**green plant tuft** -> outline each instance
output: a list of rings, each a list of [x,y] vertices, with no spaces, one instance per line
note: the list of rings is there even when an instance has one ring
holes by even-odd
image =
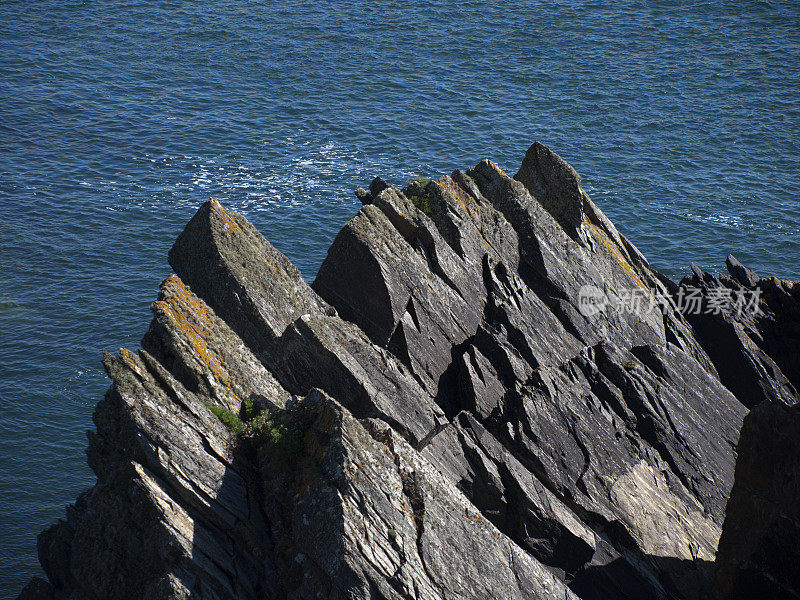
[[[206,403],[207,408],[225,425],[234,433],[237,435],[241,435],[244,431],[245,425],[239,417],[231,411],[223,407],[210,403]]]
[[[431,181],[430,179],[418,176],[407,181],[403,191],[407,198],[420,210],[430,217],[432,215],[431,198],[430,194],[426,191]]]
[[[255,405],[254,401],[251,399],[245,399],[242,406],[241,417],[244,422],[248,422],[255,418],[258,414],[258,410]]]
[[[425,196],[420,196],[410,195],[409,198],[416,207],[428,216],[432,216],[432,212],[429,198]]]
[[[406,182],[406,186],[413,184],[418,184],[420,187],[425,188],[432,181],[428,178],[420,176],[416,176]]]
[[[296,425],[284,415],[271,414],[269,410],[258,412],[252,400],[244,400],[242,408],[242,418],[226,408],[210,403],[206,403],[207,408],[243,442],[247,448],[255,450],[266,447],[271,454],[282,460],[288,460],[296,456],[301,450],[301,435]]]
[[[267,447],[273,455],[282,460],[288,460],[295,457],[301,450],[301,434],[295,425],[285,418],[271,414],[266,410],[260,413],[253,419],[245,424],[242,434],[242,438],[251,448]]]

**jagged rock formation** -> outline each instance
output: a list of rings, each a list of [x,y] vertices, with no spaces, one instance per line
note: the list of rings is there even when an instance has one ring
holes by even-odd
[[[21,598],[356,598],[417,599],[552,598],[700,598],[707,588],[733,479],[736,443],[747,408],[763,397],[790,407],[796,402],[797,357],[781,350],[788,342],[778,329],[788,313],[785,293],[765,297],[766,317],[754,322],[728,316],[723,325],[685,319],[677,301],[689,285],[707,298],[712,281],[700,272],[681,289],[658,273],[585,194],[576,171],[542,144],[533,144],[514,179],[489,161],[432,182],[415,180],[402,191],[378,179],[356,193],[364,206],[337,236],[312,286],[243,218],[212,200],[201,207],[168,253],[175,274],[165,279],[141,350],[104,358],[113,386],[97,407],[88,455],[99,482],[39,539],[39,555],[49,580],[33,579]],[[740,360],[770,374],[744,387],[738,385],[713,337],[722,329]],[[736,286],[760,285],[729,260]]]
[[[681,283],[685,297],[690,297],[693,292],[701,297],[703,310],[698,314],[689,314],[689,319],[718,370],[722,381],[746,407],[753,408],[765,400],[790,405],[796,402],[797,392],[800,387],[800,286],[790,281],[782,281],[774,277],[763,279],[729,255],[726,262],[730,275],[713,276],[692,265],[692,275],[684,278]],[[758,296],[758,310],[741,310],[736,305],[736,299],[750,297],[745,302],[752,301],[754,291]],[[735,301],[722,310],[707,310],[710,301],[731,296]]]

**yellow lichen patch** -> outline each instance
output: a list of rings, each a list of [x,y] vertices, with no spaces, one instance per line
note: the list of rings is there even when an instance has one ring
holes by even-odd
[[[139,377],[143,378],[146,377],[138,363],[138,361],[134,354],[129,350],[121,347],[120,352],[120,357],[123,362],[127,366],[139,376]]]
[[[470,511],[469,509],[465,507],[465,520],[469,523],[473,525],[478,525],[483,524],[485,520],[483,516],[479,513]]]
[[[596,240],[602,242],[612,256],[630,278],[640,287],[646,290],[648,289],[626,259],[622,254],[617,246],[602,229],[593,223],[585,216],[583,221],[587,224]]]
[[[459,186],[455,184],[450,178],[443,176],[435,182],[444,190],[449,193],[456,203],[462,207],[465,212],[470,218],[470,223],[480,236],[486,249],[491,248],[491,244],[485,236],[478,224],[480,220],[478,215],[473,211],[473,198]]]
[[[233,390],[230,375],[220,355],[209,347],[209,341],[214,325],[209,314],[207,305],[188,289],[177,275],[172,274],[161,285],[162,299],[153,303],[152,308],[155,313],[160,313],[170,320],[174,328],[183,336],[193,355],[209,372],[220,386],[226,389],[236,399],[239,395]]]
[[[496,171],[500,174],[506,177],[508,177],[508,176],[497,164],[490,160],[487,160],[488,164]]]
[[[448,192],[453,198],[464,210],[468,215],[474,219],[476,217],[472,210],[471,206],[473,202],[472,198],[459,186],[454,184],[450,177],[442,176],[436,182],[439,186]]]
[[[211,209],[214,214],[223,224],[224,228],[229,235],[231,235],[235,232],[240,232],[242,231],[238,224],[235,220],[221,204],[219,201],[212,197],[210,200]]]

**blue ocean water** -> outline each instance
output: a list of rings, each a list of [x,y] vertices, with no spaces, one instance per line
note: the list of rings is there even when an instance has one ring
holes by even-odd
[[[127,2],[62,0],[0,1],[0,496],[0,592],[11,598],[38,569],[35,547],[37,532],[65,513],[63,507],[94,481],[83,456],[93,407],[108,385],[100,365],[100,350],[136,347],[149,322],[149,306],[168,271],[166,251],[198,205],[212,195],[246,216],[311,279],[337,231],[360,205],[351,192],[378,174],[397,184],[414,175],[439,175],[490,157],[512,174],[534,139],[548,144],[583,174],[585,190],[658,268],[677,279],[692,261],[719,271],[729,251],[761,273],[800,280],[800,12],[794,2],[565,1],[488,3],[472,1],[365,2],[220,0]]]

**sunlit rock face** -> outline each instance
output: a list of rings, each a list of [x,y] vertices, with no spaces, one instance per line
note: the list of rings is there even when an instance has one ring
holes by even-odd
[[[489,160],[433,181],[417,178],[400,190],[378,179],[356,193],[364,205],[336,237],[313,285],[249,223],[213,199],[199,208],[168,254],[174,273],[163,282],[141,350],[104,357],[113,385],[97,406],[88,455],[99,482],[68,509],[66,518],[39,536],[39,555],[48,579],[34,578],[20,597],[80,600],[92,598],[511,599],[701,598],[711,590],[713,563],[722,530],[727,565],[715,581],[732,581],[749,554],[734,551],[748,492],[729,502],[740,430],[748,409],[763,401],[786,411],[796,403],[797,361],[793,353],[800,286],[760,278],[729,259],[730,277],[715,278],[699,270],[679,286],[658,273],[583,191],[579,175],[549,148],[533,144],[514,179]],[[746,314],[734,304],[716,314],[720,287],[750,296]],[[737,489],[751,489],[746,466],[736,466]],[[774,519],[765,519],[758,531],[771,531]],[[751,426],[755,440],[769,432]],[[699,301],[687,309],[687,293]]]

